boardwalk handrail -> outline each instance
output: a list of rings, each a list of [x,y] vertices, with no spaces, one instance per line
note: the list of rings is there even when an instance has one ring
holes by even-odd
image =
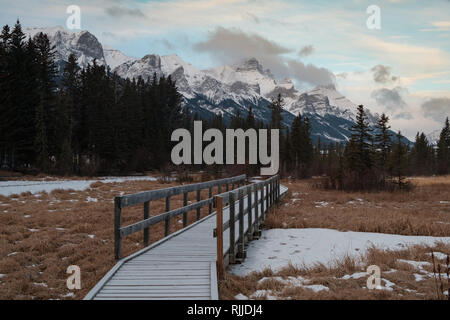
[[[234,263],[245,258],[245,252],[244,248],[245,244],[249,238],[259,237],[260,232],[259,229],[262,222],[270,207],[279,202],[280,196],[280,176],[277,175],[265,180],[248,185],[214,196],[213,202],[216,209],[216,229],[214,229],[213,234],[217,239],[217,270],[219,279],[223,279],[225,264],[224,259],[228,254],[228,263]],[[230,228],[229,245],[227,252],[223,251],[223,232]],[[229,220],[223,222],[223,207],[229,204]],[[239,236],[236,240],[235,233],[235,222],[239,220]],[[244,230],[244,217],[248,212],[248,227],[246,233]],[[235,201],[239,201],[238,217],[235,216]],[[244,211],[244,199],[247,195],[247,207]],[[255,220],[253,222],[252,211],[255,207]],[[258,214],[260,204],[261,215]],[[261,191],[261,196],[259,199],[259,191]],[[237,253],[236,250],[236,243],[237,245]]]
[[[144,242],[144,246],[149,246],[149,227],[164,220],[165,222],[165,236],[170,235],[170,222],[173,217],[183,214],[183,228],[187,226],[187,213],[192,210],[197,210],[197,220],[200,220],[200,208],[209,204],[209,214],[212,214],[213,196],[213,187],[218,187],[218,194],[222,193],[222,186],[225,185],[226,191],[229,191],[229,183],[233,190],[236,183],[239,187],[241,183],[245,182],[246,175],[241,175],[233,177],[193,184],[148,191],[139,193],[115,197],[114,202],[115,206],[114,215],[114,250],[115,260],[122,259],[122,238],[133,233],[143,230]],[[136,223],[122,227],[122,209],[130,206],[144,204],[144,219]],[[150,217],[150,201],[156,200],[166,198],[166,212],[152,217]],[[176,195],[183,194],[183,207],[172,210],[170,210],[170,197]],[[197,191],[197,202],[192,204],[188,205],[188,192]],[[201,190],[209,189],[209,196],[206,200],[201,200]]]

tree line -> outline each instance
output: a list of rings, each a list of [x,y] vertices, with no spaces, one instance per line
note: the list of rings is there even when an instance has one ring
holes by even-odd
[[[224,132],[228,128],[280,129],[280,173],[284,176],[304,178],[316,175],[328,176],[324,183],[327,188],[364,190],[394,188],[408,188],[405,175],[418,175],[445,174],[450,172],[450,131],[448,118],[443,128],[437,146],[430,145],[424,133],[418,133],[413,148],[403,143],[400,131],[393,136],[389,126],[389,118],[383,114],[378,121],[375,130],[370,126],[363,106],[358,107],[356,120],[350,140],[345,144],[339,143],[323,144],[319,141],[315,146],[312,142],[310,122],[307,116],[299,114],[290,127],[282,126],[283,99],[280,94],[270,103],[271,115],[270,122],[264,123],[256,119],[251,108],[245,117],[238,113],[226,124],[220,114],[207,121],[182,106],[182,99],[171,77],[158,77],[155,73],[152,78],[123,79],[95,61],[82,70],[72,54],[63,66],[56,65],[54,49],[45,34],[40,33],[32,38],[26,38],[18,21],[11,30],[7,25],[3,27],[0,39],[0,166],[14,171],[88,175],[140,172],[152,169],[165,170],[172,169],[170,158],[172,145],[171,134],[176,128],[185,128],[193,132],[193,121],[203,120],[203,129],[216,128]],[[231,173],[244,172],[258,175],[259,165],[238,165],[224,168]],[[207,166],[191,165],[183,169],[203,169],[219,173],[225,169],[221,166]]]
[[[170,77],[154,77],[150,79],[122,79],[103,65],[98,65],[95,61],[86,68],[82,69],[78,66],[75,56],[71,55],[60,71],[55,63],[55,52],[46,34],[40,33],[32,38],[26,38],[18,21],[12,29],[4,25],[0,38],[0,167],[26,172],[45,172],[61,174],[81,174],[86,175],[141,171],[162,167],[169,161],[171,144],[170,139],[171,132],[182,125],[184,115],[181,108],[181,97]]]

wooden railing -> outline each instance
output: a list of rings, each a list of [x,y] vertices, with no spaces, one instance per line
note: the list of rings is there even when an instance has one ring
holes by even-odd
[[[217,238],[217,270],[219,279],[223,278],[225,266],[245,259],[245,244],[249,241],[260,236],[260,228],[270,207],[279,202],[280,196],[280,176],[276,175],[264,181],[258,182],[248,185],[214,196],[214,205],[216,209],[217,226],[212,235]],[[229,228],[229,248],[224,253],[223,238],[223,233]],[[224,207],[229,204],[229,219],[224,222],[223,217]],[[239,221],[239,235],[236,240],[236,221]],[[244,228],[244,218],[246,214],[248,220],[247,229]],[[236,202],[238,202],[238,211],[236,216]],[[245,204],[244,201],[247,201],[247,207],[244,209]],[[254,208],[255,214],[251,214]]]
[[[160,222],[165,221],[165,236],[170,235],[170,229],[171,219],[179,215],[183,214],[183,228],[187,226],[187,215],[189,211],[197,210],[197,220],[200,220],[200,209],[204,206],[209,206],[208,214],[212,214],[213,194],[213,188],[217,186],[219,195],[222,191],[222,186],[225,186],[225,190],[230,191],[229,186],[231,186],[231,190],[245,183],[246,175],[238,176],[200,183],[173,187],[162,189],[147,191],[139,193],[115,197],[114,201],[115,205],[114,218],[114,251],[115,259],[122,259],[122,238],[133,233],[143,230],[144,246],[149,246],[149,227]],[[138,222],[124,227],[122,227],[122,209],[131,206],[138,205],[143,203],[143,214],[144,220]],[[150,217],[150,201],[161,199],[165,197],[165,213]],[[183,207],[171,210],[170,202],[171,196],[183,194]],[[196,192],[198,202],[188,205],[188,192]],[[209,194],[207,199],[201,200],[201,191],[208,188]]]

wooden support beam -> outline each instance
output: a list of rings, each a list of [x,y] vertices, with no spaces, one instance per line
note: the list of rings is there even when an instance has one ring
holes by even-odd
[[[218,279],[223,279],[224,273],[224,265],[223,256],[224,258],[223,249],[223,202],[221,197],[217,197],[217,204],[216,219],[217,241],[217,265]]]
[[[171,223],[170,215],[168,215],[165,220],[165,236],[168,236],[170,233],[170,221]],[[165,211],[168,212],[170,211],[170,196],[169,196],[167,197],[166,198],[166,207]]]
[[[258,237],[259,229],[259,199],[258,195],[259,191],[258,188],[255,188],[254,192],[255,198],[255,220],[253,232],[253,238],[254,238]]]
[[[201,199],[201,190],[197,190],[197,201],[198,203]],[[201,210],[200,212],[201,208],[197,208],[197,220],[200,220]]]
[[[238,251],[238,259],[242,260],[245,259],[245,251],[244,247],[245,243],[244,222],[244,199],[243,190],[241,189],[240,188],[238,197],[239,201],[239,230]]]
[[[208,209],[208,214],[211,214],[212,212],[212,203],[210,203]],[[209,198],[212,198],[212,187],[210,187],[209,190]]]
[[[230,196],[229,212],[230,234],[229,239],[230,243],[229,250],[229,260],[230,264],[234,264],[235,262],[235,197],[233,193]]]
[[[248,240],[250,240],[252,239],[253,231],[253,220],[252,197],[252,191],[251,187],[248,187],[247,190],[247,206],[249,210],[248,217],[248,233],[247,231],[248,236]]]
[[[150,201],[146,201],[148,202],[144,202],[144,220],[149,218],[150,214]],[[143,230],[144,244],[145,247],[149,245],[149,228],[146,228]]]
[[[185,192],[183,195],[183,207],[187,206],[188,204],[188,192]],[[183,212],[183,228],[187,226],[187,216],[188,212],[186,211],[187,212]]]
[[[121,239],[120,230],[122,221],[121,212],[120,197],[116,197],[114,200],[115,205],[114,216],[114,251],[115,259],[118,260],[122,258],[122,252]]]

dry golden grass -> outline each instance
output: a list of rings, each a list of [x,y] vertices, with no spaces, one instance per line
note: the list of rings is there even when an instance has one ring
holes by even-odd
[[[381,192],[367,193],[331,191],[320,190],[315,187],[315,179],[295,181],[291,180],[281,181],[290,189],[278,208],[270,212],[265,222],[265,228],[327,228],[345,231],[374,232],[405,235],[450,236],[450,175],[441,177],[421,177],[411,179],[416,187],[412,192]],[[433,248],[420,246],[416,246],[400,251],[382,251],[372,247],[360,262],[350,258],[335,262],[334,266],[317,265],[311,268],[297,269],[291,266],[275,273],[270,270],[252,273],[244,278],[228,274],[220,284],[220,298],[225,299],[233,299],[239,293],[249,296],[257,290],[269,290],[279,299],[438,299],[434,278],[416,282],[414,276],[414,269],[408,264],[398,262],[397,258],[421,261],[432,261],[428,254],[433,250],[450,255],[450,245],[440,244]],[[367,265],[377,264],[384,272],[395,268],[393,273],[382,273],[382,277],[396,284],[393,291],[381,290],[369,290],[364,288],[367,277],[346,280],[340,279],[343,275],[366,270]],[[273,276],[301,276],[309,279],[311,284],[322,284],[330,290],[317,292],[300,287],[293,288],[275,280],[268,280],[258,285],[260,278]],[[432,267],[428,266],[424,269],[432,272]]]
[[[249,297],[258,290],[267,290],[270,296],[280,299],[290,299],[301,300],[316,299],[341,300],[345,299],[356,300],[405,299],[446,299],[447,297],[439,292],[434,277],[427,277],[420,281],[416,281],[414,274],[425,274],[424,272],[420,272],[411,265],[397,260],[401,259],[430,262],[429,265],[424,266],[424,271],[433,273],[433,266],[430,255],[431,251],[450,254],[450,245],[439,244],[434,247],[414,246],[402,251],[385,251],[374,248],[369,249],[366,255],[358,259],[347,258],[337,261],[331,267],[319,264],[309,268],[296,268],[291,265],[275,273],[269,269],[260,272],[254,272],[244,277],[227,274],[220,284],[220,299],[233,300],[238,293]],[[342,279],[344,275],[349,275],[360,272],[366,272],[368,265],[378,265],[381,269],[381,278],[394,283],[393,290],[370,290],[365,287],[368,275],[364,275],[357,279]],[[323,290],[316,292],[307,287],[295,285],[288,285],[272,278],[261,282],[264,277],[280,277],[285,280],[289,277],[300,277],[306,280],[305,285],[321,285],[327,287],[329,291]],[[447,279],[443,274],[443,291],[450,289]],[[440,264],[443,270],[447,268],[445,260],[440,260],[435,262]],[[267,299],[268,295],[261,295],[258,299]],[[381,284],[385,286],[383,279]]]
[[[55,190],[49,194],[43,193],[35,196],[28,193],[6,197],[0,196],[0,275],[0,299],[81,299],[103,276],[115,263],[113,255],[113,198],[121,193],[128,194],[146,190],[166,188],[177,184],[148,181],[129,181],[124,183],[105,184],[101,182],[93,183],[87,191]],[[82,289],[74,291],[75,296],[64,296],[71,292],[66,288],[67,268],[71,265],[78,265],[81,269],[81,279]],[[126,237],[123,241],[123,255],[126,256],[143,248],[143,237],[141,232]],[[123,210],[123,226],[127,225],[143,219],[143,206],[134,206]],[[160,223],[150,228],[150,241],[153,242],[164,237],[164,223]],[[165,200],[151,202],[151,216],[165,211]],[[172,219],[171,232],[182,229],[181,216],[177,219]],[[181,195],[172,198],[171,205],[172,209],[182,206],[183,200]],[[188,223],[196,221],[196,210],[188,214]],[[196,193],[189,193],[189,201],[196,201]],[[202,217],[207,214],[208,208],[204,207],[201,212]],[[209,191],[205,190],[201,193],[204,200],[207,196]],[[96,200],[88,202],[88,197]]]
[[[265,223],[267,228],[330,228],[345,231],[375,232],[405,235],[450,236],[450,176],[443,177],[417,178],[413,180],[417,187],[412,192],[382,192],[366,193],[331,191],[326,191],[315,188],[313,179],[297,181],[282,181],[285,185],[289,187],[289,191],[280,207],[276,209],[276,214],[269,215]]]

